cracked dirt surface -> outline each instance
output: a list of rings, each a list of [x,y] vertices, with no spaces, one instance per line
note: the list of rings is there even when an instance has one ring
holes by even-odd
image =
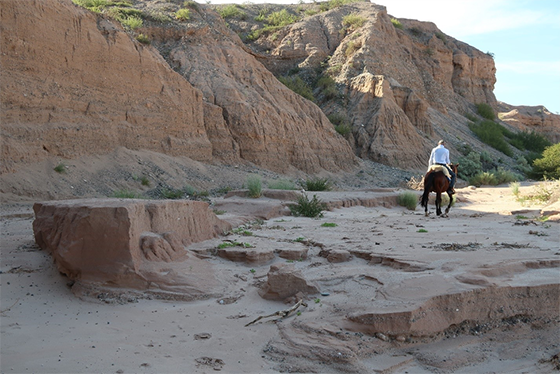
[[[337,207],[317,219],[279,215],[265,220],[256,219],[259,208],[244,208],[245,197],[213,198],[214,207],[227,211],[222,218],[237,219],[242,226],[225,236],[191,245],[188,249],[211,262],[216,271],[232,281],[224,286],[223,297],[190,302],[136,298],[114,298],[104,295],[96,300],[76,298],[68,286],[66,277],[58,274],[50,256],[34,244],[31,228],[32,216],[30,206],[18,205],[2,212],[2,320],[2,372],[209,372],[250,373],[285,372],[472,373],[476,372],[545,373],[558,371],[559,337],[560,240],[558,223],[538,220],[540,209],[517,204],[507,186],[475,189],[458,189],[458,202],[451,210],[449,218],[425,217],[419,208],[413,212],[380,199],[376,207],[374,196],[395,194],[390,191],[321,192],[316,195]],[[288,263],[302,272],[306,280],[318,285],[321,293],[307,296],[306,306],[276,324],[264,319],[245,328],[255,318],[289,308],[294,303],[265,300],[257,292],[266,280],[271,265]],[[245,244],[228,248],[237,252],[234,257],[218,251],[218,246],[226,241]],[[285,203],[279,200],[270,199],[269,205]]]

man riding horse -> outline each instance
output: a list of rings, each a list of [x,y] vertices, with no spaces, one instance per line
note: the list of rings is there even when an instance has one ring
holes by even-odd
[[[451,180],[447,192],[450,196],[455,193],[454,187],[456,180],[456,175],[453,171],[449,164],[451,164],[449,156],[449,150],[445,148],[445,144],[444,140],[439,140],[438,146],[432,149],[431,154],[429,160],[429,164],[430,168],[434,165],[440,165],[446,169],[451,177]]]

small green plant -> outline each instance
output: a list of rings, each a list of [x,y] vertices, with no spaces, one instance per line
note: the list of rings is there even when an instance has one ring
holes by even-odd
[[[258,175],[251,175],[247,177],[247,182],[246,180],[248,191],[248,196],[253,198],[257,198],[261,196],[262,192],[262,181],[260,176]]]
[[[245,248],[251,248],[255,247],[251,245],[251,244],[243,242],[231,241],[227,241],[218,245],[218,249],[222,249],[230,247],[234,247],[239,246]]]
[[[313,301],[317,304],[321,302],[320,298],[317,298]]]
[[[529,217],[521,215],[516,215],[516,219],[519,220],[529,219]]]
[[[519,189],[520,187],[520,183],[518,182],[512,182],[511,184],[510,182],[510,187],[514,196],[517,198],[519,197],[519,193],[520,193]]]
[[[250,269],[250,272],[254,274],[256,271],[255,269]]]
[[[268,188],[272,189],[285,190],[294,190],[298,189],[298,188],[294,182],[290,180],[284,179],[279,179],[277,180],[268,182]]]
[[[226,213],[226,211],[217,209],[213,209],[213,213],[217,215],[222,215]]]
[[[138,17],[134,16],[128,16],[119,20],[123,26],[127,29],[134,30],[140,27],[142,27],[143,23],[142,19]]]
[[[164,23],[168,23],[172,21],[171,17],[164,13],[160,11],[156,11],[152,10],[145,13],[145,17],[155,22]]]
[[[230,18],[238,18],[244,20],[247,16],[247,14],[241,10],[241,8],[236,4],[231,4],[224,6],[220,7],[217,11],[220,16],[225,19]]]
[[[111,196],[111,197],[116,198],[130,199],[134,199],[141,198],[140,195],[133,191],[132,191],[124,189],[123,190],[119,190],[114,192]]]
[[[359,50],[362,46],[361,42],[355,41],[351,41],[347,43],[345,51],[345,56],[348,57],[352,56],[355,53]]]
[[[192,0],[188,0],[183,2],[183,8],[190,8],[195,10],[199,10],[199,6],[198,3]]]
[[[311,101],[315,101],[315,96],[314,98],[313,92],[310,86],[306,83],[298,76],[293,76],[285,77],[281,76],[277,79],[294,92]]]
[[[243,227],[238,227],[238,228],[231,229],[232,233],[244,236],[253,236],[253,234],[252,232],[247,230]]]
[[[323,215],[322,211],[326,209],[326,204],[319,200],[315,194],[311,200],[305,195],[307,194],[303,194],[298,197],[297,204],[288,205],[293,216],[301,216],[313,218],[318,217],[322,217]]]
[[[305,238],[303,237],[298,237],[293,241],[297,242],[301,242],[305,241]]]
[[[332,223],[326,222],[322,224],[321,223],[321,227],[336,227],[339,226],[335,223]]]
[[[350,27],[357,28],[361,27],[365,24],[366,20],[365,18],[361,16],[356,13],[352,13],[343,17],[342,24]]]
[[[327,191],[331,189],[331,185],[330,181],[326,178],[322,178],[316,177],[311,179],[307,179],[304,183],[302,187],[307,191]]]
[[[420,228],[422,229],[417,230],[417,232],[422,233],[426,233],[429,231],[425,229]]]
[[[65,173],[66,171],[66,166],[62,162],[55,166],[53,170],[57,172],[58,173]]]
[[[136,40],[143,44],[144,44],[148,45],[152,43],[151,42],[148,37],[144,34],[140,34],[136,36]]]
[[[415,210],[418,203],[418,198],[416,194],[412,192],[408,191],[401,193],[397,198],[397,204],[401,206],[403,206],[410,210]]]
[[[144,176],[143,175],[140,179],[141,185],[144,186],[148,186],[150,185],[150,181],[148,177]]]
[[[178,20],[182,21],[186,21],[190,19],[190,10],[185,8],[181,8],[183,9],[179,9],[175,14],[175,18]]]
[[[266,18],[267,23],[272,26],[278,26],[283,27],[294,23],[298,21],[299,17],[296,15],[290,14],[285,8],[280,11],[274,12],[268,15]]]
[[[403,29],[403,26],[401,22],[395,18],[391,18],[391,21],[394,27],[398,29]]]
[[[184,194],[185,193],[181,190],[179,189],[175,189],[169,188],[171,189],[163,189],[161,193],[163,198],[168,199],[179,199],[183,198]]]
[[[490,105],[485,103],[478,103],[480,104],[476,104],[477,111],[480,116],[489,120],[493,121],[496,117],[494,111]]]

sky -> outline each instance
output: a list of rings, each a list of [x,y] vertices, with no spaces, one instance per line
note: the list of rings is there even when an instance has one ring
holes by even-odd
[[[389,15],[398,18],[406,18],[432,22],[444,33],[484,52],[488,52],[494,55],[497,80],[494,91],[497,100],[513,105],[544,106],[553,113],[560,114],[560,0],[372,0],[373,3],[385,6]],[[255,0],[249,2],[254,3],[298,4],[300,0],[281,0],[263,1]],[[221,0],[209,0],[210,4],[233,3],[241,4],[247,1]]]

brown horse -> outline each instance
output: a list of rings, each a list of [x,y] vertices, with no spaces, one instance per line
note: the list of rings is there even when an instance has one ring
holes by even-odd
[[[447,192],[450,182],[449,180],[442,171],[429,171],[424,178],[424,192],[421,201],[421,206],[425,208],[425,216],[428,216],[428,201],[430,192],[436,192],[436,199],[435,203],[436,207],[436,212],[438,216],[442,215],[441,206],[441,202],[442,200],[441,195],[443,192]],[[452,204],[452,195],[448,192],[449,200],[449,204],[446,209],[444,216],[446,217]],[[457,169],[459,164],[451,164],[450,166],[454,173],[457,174]]]

